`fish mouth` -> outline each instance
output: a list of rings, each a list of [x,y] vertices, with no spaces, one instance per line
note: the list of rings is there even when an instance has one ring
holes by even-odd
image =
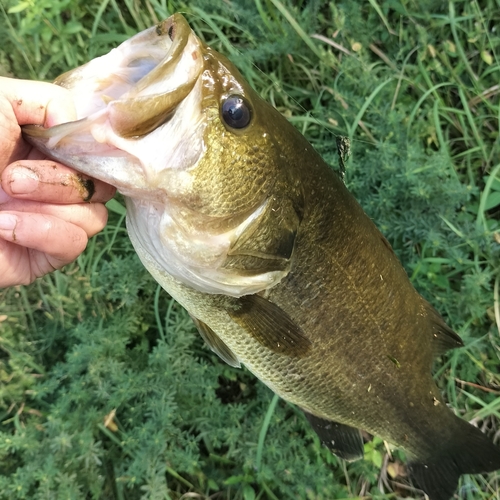
[[[114,185],[125,195],[128,187],[140,188],[145,182],[139,177],[151,177],[151,167],[140,160],[144,146],[139,146],[144,138],[156,132],[173,119],[181,106],[193,92],[203,69],[202,44],[194,34],[183,16],[175,14],[163,22],[136,35],[108,53],[58,77],[54,83],[66,88],[73,94],[78,120],[46,128],[35,125],[22,126],[23,138],[50,157],[66,163],[80,171]],[[193,97],[177,122],[187,123],[196,128],[199,124],[199,97]],[[171,153],[175,150],[176,142],[174,137],[170,147]],[[176,126],[176,136],[183,128]]]

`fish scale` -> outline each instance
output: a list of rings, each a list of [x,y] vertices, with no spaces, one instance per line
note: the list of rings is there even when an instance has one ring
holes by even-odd
[[[56,80],[71,91],[80,111],[79,121],[46,129],[30,126],[22,128],[27,140],[49,156],[115,186],[126,196],[128,233],[139,256],[154,278],[189,312],[204,339],[219,356],[233,366],[244,365],[281,397],[301,407],[322,441],[336,454],[350,461],[364,454],[359,428],[380,436],[407,451],[410,477],[434,500],[446,500],[452,496],[461,474],[487,472],[500,468],[500,450],[483,433],[448,410],[430,373],[434,359],[447,350],[462,345],[460,338],[447,326],[436,310],[416,292],[389,244],[337,176],[296,129],[249,87],[235,66],[195,37],[182,15],[177,14],[122,44],[117,52],[98,58]],[[128,73],[137,67],[140,75],[129,75],[129,86],[118,85],[121,95],[111,83],[122,73],[117,55],[122,54]],[[93,79],[113,86],[113,97],[102,98],[106,89],[88,90]],[[108,57],[113,57],[111,75],[101,75]]]

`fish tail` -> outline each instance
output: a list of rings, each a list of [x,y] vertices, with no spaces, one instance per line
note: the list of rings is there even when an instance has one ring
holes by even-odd
[[[457,423],[452,441],[439,450],[430,458],[422,460],[418,459],[409,463],[409,470],[410,476],[420,488],[424,490],[431,500],[449,500],[453,495],[458,485],[459,477],[463,474],[485,473],[500,469],[500,447],[493,444],[489,438],[478,429],[455,416]]]

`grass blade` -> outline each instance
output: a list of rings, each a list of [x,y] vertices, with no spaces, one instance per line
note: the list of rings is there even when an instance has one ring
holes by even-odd
[[[258,472],[261,467],[265,439],[267,434],[271,419],[274,413],[277,404],[280,398],[278,395],[274,394],[274,395],[270,403],[262,424],[261,430],[259,436],[256,457],[256,463],[255,467]]]
[[[293,16],[279,0],[270,0],[273,4],[281,13],[294,29],[307,46],[311,49],[318,58],[322,59],[322,54],[313,42],[310,36],[306,34],[299,24]]]

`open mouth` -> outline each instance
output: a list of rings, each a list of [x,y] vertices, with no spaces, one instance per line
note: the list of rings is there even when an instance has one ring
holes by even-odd
[[[23,133],[29,138],[38,138],[34,145],[40,147],[40,139],[45,139],[48,150],[57,147],[61,141],[71,140],[73,148],[80,142],[82,152],[87,147],[89,140],[110,144],[109,131],[105,133],[100,129],[105,125],[117,136],[128,139],[141,137],[156,129],[171,118],[178,106],[191,92],[202,70],[203,60],[199,42],[182,16],[174,15],[156,26],[138,34],[107,54],[61,76],[54,82],[68,89],[73,95],[77,111],[77,121],[45,129],[39,126],[29,125],[23,127]]]
[[[55,83],[71,91],[77,113],[77,120],[48,128],[32,125],[23,126],[24,139],[48,156],[79,171],[113,185],[124,195],[158,199],[160,191],[168,192],[165,179],[166,170],[183,170],[196,163],[202,151],[202,117],[200,111],[200,77],[204,63],[201,43],[191,30],[183,16],[176,14],[163,22],[136,35],[108,53],[57,78]],[[152,185],[156,186],[157,192],[152,196]]]

